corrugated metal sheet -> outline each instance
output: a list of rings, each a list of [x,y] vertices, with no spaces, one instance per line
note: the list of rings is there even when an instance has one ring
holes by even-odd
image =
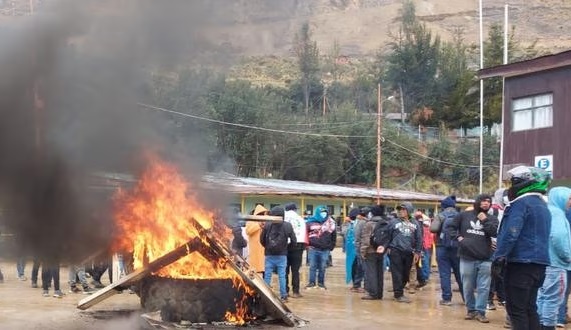
[[[376,188],[323,184],[313,183],[298,181],[238,177],[228,173],[211,173],[202,176],[201,187],[208,189],[221,189],[231,193],[242,195],[279,195],[325,197],[330,198],[365,199],[373,200],[377,198],[377,192]],[[438,202],[444,198],[444,196],[415,192],[387,189],[381,189],[380,194],[381,200],[389,201]],[[112,173],[100,173],[93,173],[92,187],[105,188],[118,188],[119,186],[132,184],[135,180],[131,175]],[[459,203],[472,203],[474,200],[457,198]]]
[[[222,173],[218,174],[210,174],[203,176],[203,182],[222,188],[227,191],[238,194],[249,195],[300,195],[345,198],[356,198],[373,199],[377,198],[377,192],[376,188],[361,187],[321,184],[298,181],[237,177],[227,173]],[[434,202],[442,200],[444,196],[415,192],[387,189],[381,189],[380,194],[381,200],[391,200]],[[458,198],[458,202],[467,203],[472,203],[474,200]]]

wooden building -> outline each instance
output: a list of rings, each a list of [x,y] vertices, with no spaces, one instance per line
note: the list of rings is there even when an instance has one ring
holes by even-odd
[[[551,171],[555,184],[569,184],[571,180],[571,149],[568,142],[571,138],[571,50],[559,53],[540,57],[524,61],[484,69],[479,71],[480,78],[502,77],[504,79],[503,112],[504,121],[503,130],[504,147],[503,156],[503,173],[517,165],[532,165]]]

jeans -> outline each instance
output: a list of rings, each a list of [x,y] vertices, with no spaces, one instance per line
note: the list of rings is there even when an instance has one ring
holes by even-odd
[[[293,293],[299,294],[300,290],[300,274],[299,272],[302,262],[303,247],[298,249],[288,251],[287,260],[286,283],[286,290],[288,295],[290,290],[289,283],[289,274],[291,271],[291,281],[292,289]]]
[[[287,298],[286,283],[286,277],[287,255],[265,255],[265,269],[264,278],[265,282],[269,285],[271,284],[271,279],[273,271],[277,269],[278,278],[279,282],[280,298]]]
[[[421,267],[417,267],[417,280],[420,284],[422,282],[426,282],[429,280],[431,269],[431,264],[432,249],[428,248],[429,249],[424,249],[421,260]]]
[[[309,262],[310,266],[309,273],[309,285],[315,285],[317,276],[317,284],[324,287],[325,274],[326,266],[327,262],[330,252],[329,250],[323,250],[312,248],[308,249]]]
[[[363,261],[360,255],[357,255],[354,260],[352,266],[352,276],[353,288],[360,288],[365,276],[365,273],[363,267]]]
[[[566,318],[568,310],[567,306],[569,297],[571,292],[571,271],[567,271],[567,285],[566,287],[564,299],[559,308],[558,317],[558,324],[566,324]]]
[[[489,292],[491,279],[491,261],[473,261],[460,258],[460,271],[463,287],[463,293],[468,313],[475,311],[482,315],[485,315]],[[474,291],[476,291],[476,296],[474,295]]]
[[[510,317],[513,329],[521,330],[536,329],[540,329],[540,324],[537,312],[537,294],[539,289],[544,283],[546,265],[515,263],[508,263],[505,276],[506,302],[507,311]]]
[[[26,257],[21,257],[19,258],[18,258],[16,266],[17,270],[17,273],[18,277],[22,277],[26,274],[25,273]]]
[[[537,300],[537,309],[541,325],[546,326],[556,326],[558,317],[559,308],[563,301],[567,284],[567,271],[561,268],[559,268],[548,266],[545,271],[545,279],[542,286],[539,290]]]
[[[31,274],[31,281],[33,284],[37,284],[39,270],[41,263],[38,258],[34,258],[33,262],[33,266]]]
[[[452,291],[451,276],[453,271],[458,287],[463,298],[463,287],[460,272],[460,262],[457,253],[458,249],[450,247],[436,247],[436,255],[440,280],[440,283],[442,295],[442,300],[447,301],[451,301],[452,297]]]
[[[74,287],[78,279],[81,284],[83,288],[88,288],[89,286],[87,282],[85,272],[85,268],[82,266],[78,266],[70,265],[69,268],[69,275],[68,279],[70,286]]]

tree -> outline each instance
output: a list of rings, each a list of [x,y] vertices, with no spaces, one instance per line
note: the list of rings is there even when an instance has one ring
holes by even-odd
[[[294,51],[298,60],[298,64],[301,76],[301,82],[304,98],[304,104],[306,116],[309,114],[311,86],[317,82],[319,82],[319,50],[315,41],[311,40],[311,33],[309,23],[305,22],[302,26],[299,32],[295,35],[294,42]]]
[[[390,44],[391,53],[386,57],[386,68],[385,76],[386,80],[392,89],[402,91],[405,110],[409,113],[415,109],[427,107],[431,108],[436,104],[435,79],[437,75],[440,40],[438,36],[433,37],[432,32],[423,24],[416,19],[414,2],[408,0],[403,3],[401,25],[399,30]],[[385,56],[379,55],[379,63],[384,63]]]

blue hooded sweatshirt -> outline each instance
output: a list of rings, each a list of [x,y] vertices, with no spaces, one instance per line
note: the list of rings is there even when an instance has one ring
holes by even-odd
[[[551,226],[549,244],[550,266],[567,270],[571,270],[571,230],[570,225],[566,217],[566,205],[571,195],[571,189],[566,187],[554,187],[549,191],[548,198],[548,207],[551,214]]]
[[[322,250],[334,250],[336,239],[336,227],[335,222],[330,216],[326,207],[321,205],[316,207],[313,216],[307,219],[307,223],[309,247],[312,248]],[[320,213],[327,212],[327,217],[322,217]]]

